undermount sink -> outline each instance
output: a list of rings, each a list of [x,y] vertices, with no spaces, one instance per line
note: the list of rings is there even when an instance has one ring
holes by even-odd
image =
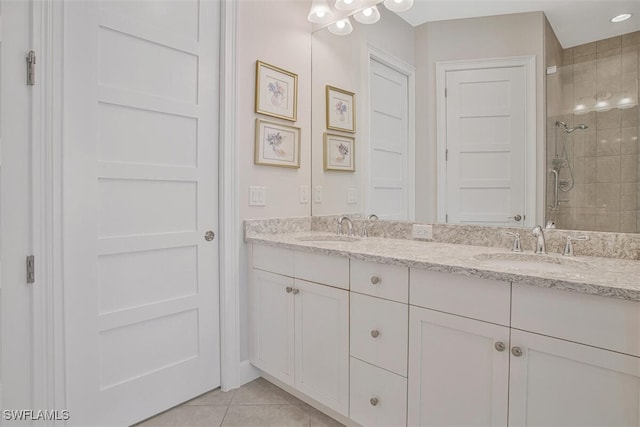
[[[480,254],[473,257],[479,261],[485,262],[490,265],[512,270],[527,270],[555,272],[573,272],[590,267],[587,263],[575,259],[551,255],[537,254],[509,253],[494,253],[490,254]]]
[[[315,236],[311,235],[312,236],[305,236],[297,237],[296,240],[307,242],[355,242],[360,241],[360,238],[352,236],[340,235],[319,235]]]

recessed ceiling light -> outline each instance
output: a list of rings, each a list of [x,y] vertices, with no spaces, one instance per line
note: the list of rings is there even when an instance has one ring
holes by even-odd
[[[611,22],[616,23],[622,22],[628,20],[630,17],[631,19],[632,14],[628,13],[624,13],[616,16],[610,19]]]

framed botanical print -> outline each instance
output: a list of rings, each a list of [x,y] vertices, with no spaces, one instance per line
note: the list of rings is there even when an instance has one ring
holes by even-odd
[[[297,119],[297,92],[298,76],[293,73],[261,61],[256,61],[256,77],[255,112],[295,122]]]
[[[283,124],[256,119],[255,157],[254,164],[295,168],[300,168],[300,128]]]
[[[327,85],[326,88],[326,126],[328,129],[355,133],[355,94],[342,89]]]
[[[324,133],[324,170],[348,171],[352,172],[355,171],[355,139],[351,137],[327,133]]]

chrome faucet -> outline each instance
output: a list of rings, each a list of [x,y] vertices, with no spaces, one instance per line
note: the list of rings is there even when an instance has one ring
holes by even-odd
[[[516,232],[512,232],[508,231],[504,234],[515,237],[514,238],[514,240],[511,251],[514,252],[522,252],[520,234]]]
[[[348,216],[343,216],[339,218],[337,228],[337,235],[342,235],[343,233],[343,224],[346,220],[348,226],[347,235],[350,236],[354,236],[353,222],[352,221]]]
[[[365,222],[362,222],[361,237],[368,237],[367,221],[374,220],[378,220],[379,218],[378,216],[374,214],[369,214],[371,215],[368,215]]]
[[[574,250],[572,242],[575,241],[584,241],[589,240],[589,236],[583,236],[575,237],[567,236],[566,244],[564,249],[563,251],[563,255],[568,256],[574,256]]]
[[[546,244],[543,230],[540,225],[536,225],[532,230],[532,235],[536,238],[535,253],[543,254],[547,254],[546,248]]]

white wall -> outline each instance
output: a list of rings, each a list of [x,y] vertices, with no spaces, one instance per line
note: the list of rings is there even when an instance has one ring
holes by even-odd
[[[312,46],[313,50],[312,66],[313,76],[312,164],[312,185],[323,187],[323,203],[313,203],[312,209],[313,215],[326,215],[346,213],[354,213],[369,214],[363,211],[366,180],[366,169],[365,160],[368,147],[369,110],[368,97],[368,76],[369,70],[368,45],[381,50],[409,64],[414,65],[414,28],[393,13],[380,6],[381,20],[374,25],[362,25],[352,19],[354,30],[349,36],[335,36],[325,29],[314,33]],[[323,136],[326,131],[326,105],[325,88],[326,84],[356,93],[356,129],[355,140],[356,172],[332,171],[324,171],[323,162]],[[347,204],[347,190],[352,188],[358,189],[358,204]],[[347,133],[328,131],[332,133],[354,136]]]
[[[311,95],[311,24],[306,20],[311,2],[303,1],[243,0],[238,2],[237,43],[237,128],[239,193],[239,211],[241,219],[252,219],[276,217],[310,216],[310,203],[299,204],[299,185],[310,185],[311,175],[310,167]],[[255,113],[255,60],[260,60],[298,74],[298,107],[296,123],[261,115]],[[299,169],[254,165],[255,121],[258,117],[267,120],[301,127],[301,164]],[[240,360],[248,360],[247,263],[246,246],[243,241],[240,246],[240,329],[241,341]],[[267,186],[267,202],[265,207],[249,207],[249,186]]]
[[[436,77],[435,68],[436,62],[445,61],[532,55],[536,55],[536,77],[537,129],[536,143],[538,151],[537,171],[542,171],[544,167],[544,127],[545,123],[544,108],[544,31],[545,18],[542,12],[527,13],[455,20],[426,23],[416,28],[416,157],[417,161],[416,166],[416,221],[435,222],[437,218],[436,133]],[[543,182],[544,174],[538,173],[539,177],[536,206],[543,206],[544,200]]]

